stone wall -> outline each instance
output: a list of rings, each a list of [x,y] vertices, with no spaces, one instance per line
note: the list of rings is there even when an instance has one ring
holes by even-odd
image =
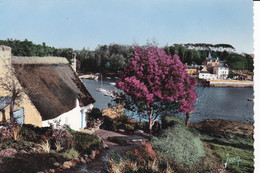
[[[210,85],[208,86],[217,87],[253,87],[254,85],[254,83],[252,82],[247,82],[249,83],[243,82],[214,82],[210,81]]]

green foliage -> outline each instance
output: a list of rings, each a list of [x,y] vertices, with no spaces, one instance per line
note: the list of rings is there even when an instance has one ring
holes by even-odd
[[[102,144],[101,140],[95,135],[84,133],[79,132],[76,132],[72,133],[74,137],[74,148],[81,154],[90,154],[92,150],[94,150],[101,146]]]
[[[9,148],[13,148],[19,150],[24,150],[29,151],[32,147],[36,147],[37,144],[29,141],[19,140],[7,139],[9,140],[2,141],[0,144],[0,150],[6,149]]]
[[[164,155],[170,159],[175,161],[178,162],[182,162],[188,164],[192,164],[201,160],[205,155],[204,149],[201,141],[198,136],[196,136],[190,132],[188,128],[182,125],[178,124],[174,126],[174,127],[166,129],[162,134],[161,136],[157,137],[153,137],[152,142],[154,149]]]
[[[116,73],[124,68],[127,63],[128,63],[128,59],[131,55],[133,51],[133,50],[132,46],[128,46],[116,44],[111,44],[109,45],[101,45],[97,47],[94,51],[87,50],[84,48],[80,51],[77,52],[77,58],[80,60],[81,64],[81,70],[85,72],[105,72]]]
[[[63,157],[69,160],[73,159],[74,158],[78,158],[79,156],[79,155],[78,151],[73,148],[69,148],[71,149],[65,150],[67,151],[63,153]]]
[[[239,166],[237,163],[228,163],[228,165],[227,167],[229,172],[234,173],[235,173],[254,172],[254,158],[253,149],[248,150],[248,149],[235,148],[235,147],[211,143],[209,144],[213,147],[211,148],[214,149],[221,158],[222,159],[222,163],[224,166],[224,164],[227,160],[227,154],[229,154],[229,157],[238,157],[242,160],[239,162]]]
[[[235,76],[237,76],[237,73],[230,71],[228,75],[228,78],[232,78],[231,79]]]
[[[161,119],[162,125],[162,129],[167,129],[168,127],[172,127],[179,124],[181,125],[185,125],[185,122],[180,118],[176,116],[162,116]]]
[[[254,147],[254,141],[253,137],[245,135],[236,134],[221,132],[215,132],[203,131],[198,132],[200,139],[206,142],[213,142],[217,144],[228,145],[226,146],[231,146],[243,149],[253,149]]]
[[[95,120],[99,118],[100,120],[102,117],[102,111],[101,113],[100,109],[96,108],[93,108],[88,114],[87,112],[86,121],[91,120],[89,121]]]
[[[113,119],[109,118],[110,117],[105,116],[103,124],[101,126],[102,129],[114,131],[119,131],[119,129],[125,129],[126,125],[127,123],[128,125],[128,117],[123,115],[121,116],[119,116]]]
[[[108,140],[112,142],[120,145],[123,146],[127,145],[127,141],[119,137],[108,137]]]
[[[22,127],[22,128],[19,134],[20,134],[23,140],[29,141],[37,143],[40,143],[42,139],[42,135],[46,135],[46,134],[50,133],[51,129],[50,127],[42,127],[42,128],[34,126],[35,125],[28,124],[24,124]]]

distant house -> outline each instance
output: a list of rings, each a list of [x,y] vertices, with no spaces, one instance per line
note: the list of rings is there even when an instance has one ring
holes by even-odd
[[[213,67],[219,64],[219,59],[217,58],[212,58],[210,51],[207,58],[206,56],[206,58],[202,63],[202,65],[210,67]]]
[[[206,67],[208,73],[212,74],[210,75],[206,75],[207,76],[209,77],[210,76],[211,79],[227,79],[229,73],[229,69],[226,63],[222,61],[219,61],[219,58],[212,58],[211,53],[210,55],[210,51],[208,57],[204,60],[202,64]],[[205,75],[206,74],[201,74],[200,77],[200,79],[203,75],[205,78]],[[206,71],[202,72],[202,73],[206,73],[204,72]]]
[[[212,74],[208,72],[207,67],[205,67],[200,71],[199,76],[200,79],[212,80],[217,79],[217,75],[216,74]]]
[[[198,71],[196,67],[194,66],[186,66],[186,72],[190,75],[197,75],[198,73]]]
[[[219,64],[213,68],[213,73],[216,74],[217,74],[218,79],[227,79],[229,73],[229,69],[226,63],[224,62],[219,62]]]
[[[18,107],[16,104],[15,110],[23,110],[24,118],[23,116],[24,123],[40,126],[47,126],[55,120],[60,120],[62,124],[68,124],[72,129],[77,130],[85,127],[85,113],[91,110],[95,101],[69,63],[66,58],[56,57],[13,57],[4,56],[9,50],[9,56],[11,56],[11,49],[6,49],[1,46],[0,49],[0,63],[8,64],[15,70],[14,78],[17,80],[24,91],[22,101]],[[6,118],[10,118],[8,114]],[[0,122],[1,120],[1,114],[0,116]],[[1,90],[0,95],[1,97]]]

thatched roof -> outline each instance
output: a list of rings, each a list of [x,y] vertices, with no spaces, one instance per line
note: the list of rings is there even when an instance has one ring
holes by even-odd
[[[87,106],[87,105],[95,102],[95,101],[77,75],[73,70],[66,59],[62,58],[57,58],[55,61],[55,58],[44,59],[38,58],[30,60],[26,57],[26,61],[24,61],[25,58],[21,58],[21,59],[17,57],[12,61],[12,65],[16,72],[16,76],[22,86],[41,115],[43,120],[46,120],[54,118],[72,109],[76,106],[76,99],[79,99],[80,106]]]

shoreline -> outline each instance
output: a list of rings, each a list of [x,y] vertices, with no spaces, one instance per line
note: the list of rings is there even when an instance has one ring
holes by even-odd
[[[209,81],[209,86],[214,87],[241,87],[245,88],[246,87],[250,88],[254,87],[254,82],[252,81]]]
[[[254,134],[254,123],[252,122],[247,122],[249,123],[244,122],[232,121],[228,120],[214,119],[209,119],[196,123],[192,123],[191,122],[190,127],[199,129],[200,130],[208,132],[223,132],[237,134],[251,136],[255,135]]]

